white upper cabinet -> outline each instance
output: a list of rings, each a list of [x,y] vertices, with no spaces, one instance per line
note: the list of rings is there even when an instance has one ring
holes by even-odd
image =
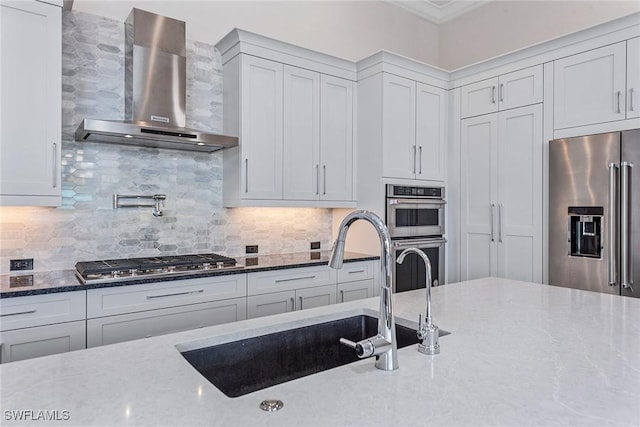
[[[285,120],[283,157],[284,161],[284,199],[309,200],[318,199],[320,192],[320,74],[296,67],[285,66],[284,77],[284,114]]]
[[[383,151],[383,177],[393,178],[440,181],[444,180],[445,162],[446,90],[384,72],[383,79],[382,108],[383,121],[382,125]]]
[[[241,100],[240,137],[242,141],[240,148],[242,153],[240,165],[242,186],[244,190],[244,198],[255,199],[282,199],[282,169],[283,131],[283,65],[272,61],[246,55],[242,55],[240,59],[241,63],[241,76],[240,86]]]
[[[416,86],[416,136],[417,154],[416,179],[423,180],[443,181],[446,174],[446,158],[447,94],[445,90],[418,82]]]
[[[640,38],[635,38],[627,41],[627,118],[635,118],[640,117]]]
[[[416,82],[411,80],[390,74],[384,72],[383,79],[382,107],[383,121],[382,129],[383,147],[382,157],[383,167],[383,176],[388,177],[414,179],[416,172],[416,113]]]
[[[554,128],[558,129],[621,120],[625,119],[626,91],[626,41],[614,44],[560,59],[554,62]]]
[[[462,102],[462,111],[461,116],[464,118],[533,104],[542,102],[543,96],[543,88],[542,65],[538,65],[467,85],[461,88]]]
[[[61,60],[61,7],[35,1],[3,1],[0,5],[0,23],[2,46],[0,53],[0,205],[43,206],[58,206],[61,202]]]
[[[224,95],[224,133],[239,135],[239,147],[224,150],[223,203],[225,207],[254,206],[355,207],[355,194],[353,190],[354,150],[354,96],[355,64],[244,31],[235,29],[216,45],[222,54]]]
[[[350,201],[355,200],[353,189],[354,147],[353,141],[354,137],[353,124],[354,83],[348,80],[327,75],[321,75],[320,161],[318,169],[322,177],[322,181],[318,187],[319,196],[321,200],[336,201]]]

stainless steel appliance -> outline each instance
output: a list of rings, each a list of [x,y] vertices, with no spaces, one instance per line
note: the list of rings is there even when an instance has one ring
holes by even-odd
[[[549,148],[549,284],[627,296],[640,297],[640,210],[640,194],[633,184],[634,169],[640,168],[640,129],[635,130],[562,139],[551,141]]]
[[[432,287],[444,283],[445,246],[446,240],[443,236],[445,231],[444,208],[446,203],[444,199],[445,191],[443,187],[402,186],[389,184],[386,188],[386,221],[392,241],[392,257],[395,261],[404,250],[410,247],[415,247],[422,250],[428,257],[432,266]],[[425,288],[426,278],[426,268],[420,257],[414,253],[409,253],[402,264],[394,263],[393,271],[394,279],[394,292],[399,292]]]
[[[386,215],[387,226],[392,238],[409,238],[419,236],[440,236],[444,234],[444,187],[424,187],[387,185],[386,204],[387,208]]]
[[[125,24],[125,121],[84,119],[78,128],[75,135],[76,141],[83,141],[154,147],[193,151],[211,152],[238,145],[238,138],[186,128],[186,64],[185,23],[138,9],[133,9]]]
[[[122,282],[151,278],[161,278],[174,279],[184,277],[190,277],[225,269],[236,269],[244,267],[237,264],[235,259],[216,254],[211,252],[210,254],[166,256],[156,257],[121,259],[80,262],[75,264],[77,278],[84,284]]]

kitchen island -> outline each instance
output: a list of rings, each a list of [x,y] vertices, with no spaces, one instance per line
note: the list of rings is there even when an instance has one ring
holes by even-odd
[[[488,278],[433,288],[433,322],[452,334],[440,339],[441,355],[423,356],[414,345],[398,350],[399,370],[386,372],[375,369],[371,358],[235,398],[228,398],[187,363],[178,351],[226,342],[363,313],[377,314],[378,298],[364,300],[228,324],[1,365],[0,370],[2,425],[212,425],[216,426],[383,425],[520,425],[640,425],[640,299],[630,298],[494,278]],[[393,294],[396,323],[414,327],[425,305],[424,290]],[[262,412],[258,406],[265,399],[282,399],[285,408],[275,413]],[[22,415],[28,421],[14,421]]]

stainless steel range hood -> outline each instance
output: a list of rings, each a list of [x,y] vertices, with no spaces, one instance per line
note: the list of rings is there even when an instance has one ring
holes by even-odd
[[[95,142],[206,152],[211,152],[238,145],[238,138],[185,128],[186,120],[186,66],[185,23],[138,9],[133,8],[125,24],[125,121],[84,119],[76,131],[75,136],[76,141]]]

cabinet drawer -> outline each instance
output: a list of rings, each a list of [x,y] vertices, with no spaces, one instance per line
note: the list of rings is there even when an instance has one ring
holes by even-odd
[[[336,283],[336,275],[335,270],[324,265],[322,266],[317,266],[252,273],[248,273],[248,295],[254,295],[312,287]]]
[[[87,347],[92,347],[177,332],[237,321],[246,319],[246,298],[237,298],[228,300],[218,301],[157,310],[91,319],[87,320]]]
[[[217,300],[221,300],[246,296],[246,274],[235,274],[222,276],[152,283],[146,284],[87,290],[87,318],[92,318],[150,310],[204,302]]]
[[[374,271],[377,263],[374,261],[361,261],[363,262],[344,263],[342,268],[337,271],[337,283],[349,282],[369,279],[373,279],[375,273]]]
[[[17,330],[7,331],[0,333],[0,363],[4,363],[78,350],[86,348],[86,338],[85,320],[41,326]]]
[[[86,291],[81,291],[36,295],[0,299],[0,330],[4,331],[9,330],[80,320],[84,320],[86,315]]]

